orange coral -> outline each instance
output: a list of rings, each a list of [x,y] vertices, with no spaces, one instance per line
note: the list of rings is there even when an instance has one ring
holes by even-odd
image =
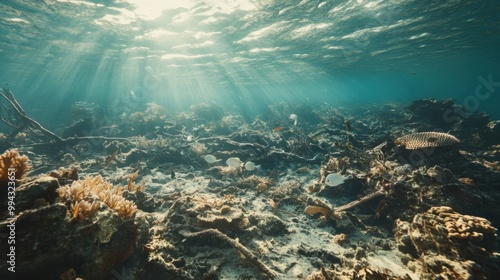
[[[137,208],[134,202],[127,200],[122,196],[123,188],[119,186],[115,187],[110,183],[103,180],[101,175],[95,177],[89,176],[82,180],[74,181],[71,186],[62,187],[57,190],[59,194],[59,200],[66,203],[73,219],[78,219],[82,220],[88,218],[92,218],[97,211],[102,201],[105,204],[113,211],[117,213],[124,218],[128,218],[133,217],[137,210]]]
[[[0,186],[6,185],[9,180],[9,173],[13,172],[16,180],[23,178],[28,172],[31,168],[31,165],[29,164],[29,160],[27,156],[21,156],[16,149],[11,149],[0,155]]]

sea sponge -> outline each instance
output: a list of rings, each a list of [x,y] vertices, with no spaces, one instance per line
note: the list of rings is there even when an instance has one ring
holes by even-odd
[[[14,179],[18,180],[24,177],[28,172],[31,168],[28,157],[26,156],[21,156],[16,149],[8,150],[1,155],[0,156],[0,186],[6,186],[9,181],[9,171],[14,173]]]
[[[327,208],[320,206],[310,206],[312,205],[305,207],[305,213],[310,215],[314,215],[320,212],[322,219],[327,220],[333,215],[333,211]]]
[[[457,138],[452,135],[446,133],[436,132],[420,132],[407,135],[398,138],[393,142],[397,145],[404,146],[407,150],[412,150],[435,147],[441,147],[456,144],[460,142]]]
[[[75,181],[69,186],[65,186],[58,189],[59,197],[59,201],[64,202],[69,210],[73,219],[82,220],[92,218],[99,208],[102,203],[106,205],[112,210],[117,213],[123,218],[129,218],[133,217],[137,210],[135,203],[126,199],[122,195],[124,188],[119,186],[113,187],[112,184],[103,180],[101,175],[95,177],[89,176],[82,180]]]

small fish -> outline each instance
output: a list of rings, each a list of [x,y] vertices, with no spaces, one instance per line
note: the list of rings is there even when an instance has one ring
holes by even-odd
[[[277,209],[278,208],[277,205],[272,198],[269,198],[269,203],[273,209]]]
[[[209,162],[207,163],[211,164],[221,161],[221,159],[217,159],[215,156],[211,155],[206,155],[204,158],[206,162]]]
[[[284,127],[283,126],[279,126],[275,128],[271,131],[274,133],[278,132],[284,129]]]
[[[240,159],[237,157],[232,157],[228,159],[227,158],[226,163],[227,165],[234,168],[239,169],[241,168],[241,163],[242,163]]]
[[[253,162],[249,161],[247,162],[246,162],[244,166],[245,168],[245,170],[252,171],[253,171],[260,168],[260,165],[255,165]]]
[[[347,142],[346,147],[349,149],[353,149],[354,147],[353,143],[351,142]]]
[[[298,118],[296,114],[291,114],[289,118],[289,119],[294,121],[294,126],[296,126],[298,122]]]
[[[345,119],[344,123],[346,127],[347,132],[348,131],[351,131],[352,129],[350,122],[348,119]]]
[[[119,151],[119,149],[116,149],[114,153],[106,159],[106,167],[109,167],[110,165],[117,155]]]
[[[170,173],[171,179],[175,179],[176,177],[176,175],[174,171],[172,169]]]
[[[347,179],[349,178],[341,175],[341,174],[336,173],[332,173],[328,175],[325,180],[325,184],[331,187],[337,186],[343,184],[346,178]]]

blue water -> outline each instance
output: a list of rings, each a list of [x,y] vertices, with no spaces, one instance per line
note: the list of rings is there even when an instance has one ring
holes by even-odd
[[[336,105],[353,103],[396,102],[408,103],[418,98],[452,98],[474,110],[485,110],[495,118],[499,118],[500,86],[500,1],[429,1],[407,0],[373,1],[347,1],[197,0],[175,1],[132,0],[112,1],[44,0],[3,0],[0,4],[0,82],[7,83],[27,112],[47,126],[63,123],[69,107],[76,101],[98,102],[113,113],[121,113],[124,102],[128,109],[147,102],[155,102],[173,111],[185,110],[193,104],[214,102],[225,109],[257,113],[269,103],[283,102]]]

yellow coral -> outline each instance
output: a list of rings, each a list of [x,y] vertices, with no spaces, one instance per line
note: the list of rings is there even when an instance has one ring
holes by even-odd
[[[27,156],[21,156],[16,149],[11,149],[0,155],[0,186],[6,185],[9,180],[9,173],[14,173],[13,175],[16,180],[23,178],[28,172],[31,168],[31,165],[29,164],[29,160]]]

